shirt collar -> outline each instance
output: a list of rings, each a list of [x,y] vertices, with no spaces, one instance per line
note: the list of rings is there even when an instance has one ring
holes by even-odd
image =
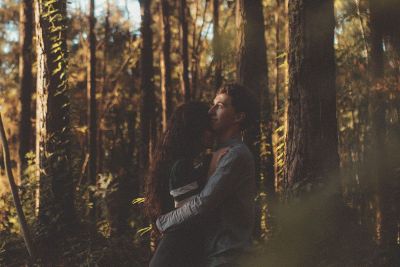
[[[229,139],[227,141],[220,143],[218,143],[216,148],[219,149],[221,148],[230,146],[234,144],[242,143],[241,138],[237,137]]]

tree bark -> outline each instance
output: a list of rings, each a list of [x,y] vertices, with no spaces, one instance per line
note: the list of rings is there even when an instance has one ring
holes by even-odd
[[[288,126],[286,140],[286,164],[284,179],[287,192],[290,192],[289,188],[298,182],[308,179],[312,182],[319,178],[335,174],[339,167],[336,107],[335,70],[334,49],[333,45],[334,35],[334,9],[332,0],[320,0],[316,1],[300,0],[289,0],[289,75]]]
[[[33,131],[31,123],[32,111],[31,106],[34,87],[32,72],[32,51],[33,29],[33,0],[23,0],[20,4],[20,45],[19,66],[20,88],[20,101],[21,109],[19,127],[19,160],[20,164],[19,168],[19,172],[21,179],[24,177],[24,172],[27,167],[27,163],[26,154],[31,150],[33,150]]]
[[[282,99],[286,99],[287,69],[287,28],[286,19],[287,15],[286,10],[287,4],[287,0],[276,0],[275,26],[276,30],[275,35],[276,39],[275,48],[276,53],[275,66],[275,88],[274,111],[275,116],[273,130],[274,156],[275,162],[274,167],[275,179],[274,186],[276,192],[281,192],[281,188],[283,168],[284,141],[285,103]]]
[[[152,20],[150,6],[151,8],[151,0],[140,0],[140,3],[142,15],[142,21],[141,28],[142,42],[140,59],[141,73],[141,110],[140,114],[141,126],[141,168],[146,168],[151,158],[151,153],[154,145],[156,134],[155,106],[154,77],[153,60],[152,35],[151,24]]]
[[[90,0],[89,7],[89,49],[87,71],[87,87],[88,109],[88,120],[89,124],[88,131],[88,151],[89,155],[88,170],[88,176],[89,182],[91,186],[96,186],[96,180],[97,170],[96,166],[97,154],[97,117],[96,86],[96,39],[94,29],[95,31],[95,19],[94,15],[95,5],[95,0]],[[95,199],[92,192],[90,196],[90,201],[93,205],[90,211],[90,216],[93,222],[95,222],[96,212]]]
[[[270,198],[274,195],[274,161],[272,149],[272,127],[270,98],[268,88],[268,73],[264,22],[262,1],[258,0],[241,0],[237,2],[237,15],[236,15],[238,31],[238,39],[237,80],[242,84],[252,91],[257,98],[261,100],[260,102],[261,112],[258,118],[256,127],[246,134],[246,141],[255,156],[258,189],[265,189],[267,193],[267,197]],[[260,149],[261,138],[266,151],[266,157],[261,158]]]
[[[213,0],[213,40],[212,42],[214,55],[215,73],[214,82],[214,86],[216,90],[221,87],[222,83],[222,64],[221,45],[221,41],[222,39],[220,35],[219,26],[219,0]]]
[[[67,77],[68,56],[66,42],[66,0],[61,0],[55,1],[37,1],[35,14],[37,30],[37,104],[36,127],[36,164],[40,181],[39,190],[39,221],[48,228],[50,235],[61,232],[64,227],[70,227],[75,218],[73,195],[70,148],[70,125],[69,112],[70,104]]]
[[[163,131],[165,131],[167,126],[167,121],[170,115],[171,111],[171,93],[172,89],[171,74],[171,69],[172,71],[170,52],[171,54],[171,40],[170,17],[170,6],[168,0],[161,0],[161,22],[162,30],[161,28],[162,46],[162,52],[160,56],[161,82],[161,89],[162,111],[162,121]]]
[[[389,93],[383,85],[388,83],[384,81],[385,75],[384,52],[383,48],[384,38],[387,42],[387,47],[392,46],[395,48],[400,49],[398,42],[399,35],[398,24],[394,27],[393,23],[399,23],[400,5],[397,1],[389,0],[378,1],[374,0],[370,0],[370,33],[371,51],[370,70],[372,78],[372,87],[370,93],[372,114],[372,132],[371,159],[375,166],[374,180],[376,188],[377,212],[378,217],[376,223],[379,230],[378,237],[379,244],[387,248],[391,248],[396,247],[397,242],[396,238],[398,230],[395,211],[395,200],[396,190],[392,180],[394,176],[393,168],[387,159],[395,157],[389,146],[390,128],[386,120],[386,113],[389,103]]]
[[[188,34],[187,11],[187,5],[186,0],[180,0],[179,13],[179,17],[181,29],[181,40],[182,44],[181,46],[182,68],[182,78],[183,82],[182,87],[183,85],[182,92],[184,101],[186,102],[190,101],[191,97],[191,92],[189,74],[189,63],[188,40]]]
[[[383,13],[383,9],[381,5],[380,1],[374,0],[370,0],[370,34],[371,50],[370,57],[371,55],[370,65],[370,69],[372,76],[374,80],[378,79],[383,78],[384,72],[383,47],[383,31],[382,26],[383,28],[382,22],[384,14]]]

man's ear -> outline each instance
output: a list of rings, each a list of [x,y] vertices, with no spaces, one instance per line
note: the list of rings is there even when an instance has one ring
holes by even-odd
[[[240,112],[236,114],[235,117],[235,122],[241,123],[245,120],[246,116],[247,115],[243,112]]]

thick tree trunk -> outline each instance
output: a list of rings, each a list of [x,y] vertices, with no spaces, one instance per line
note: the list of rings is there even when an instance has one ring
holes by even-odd
[[[316,1],[298,0],[289,0],[289,88],[288,111],[288,126],[286,140],[286,165],[284,177],[287,189],[295,183],[308,179],[312,182],[319,178],[335,174],[339,167],[336,110],[335,67],[333,42],[334,38],[334,13],[333,0],[320,0]]]
[[[186,102],[190,101],[191,97],[191,92],[189,74],[189,69],[188,34],[188,27],[187,18],[188,14],[186,14],[187,9],[187,5],[186,0],[180,0],[179,13],[179,17],[181,29],[181,49],[182,71],[182,78],[183,82],[182,87],[183,85],[182,92],[184,101]]]
[[[261,100],[261,112],[257,126],[246,134],[246,140],[255,156],[256,162],[256,171],[259,190],[264,186],[269,199],[274,195],[274,162],[272,150],[272,134],[271,107],[268,86],[268,74],[265,37],[264,32],[265,32],[262,2],[259,0],[241,0],[237,2],[237,26],[239,29],[237,38],[238,44],[237,80],[251,90],[257,98]],[[266,150],[266,157],[262,158],[260,154],[260,147],[261,139],[263,139],[263,145]]]
[[[141,29],[142,41],[140,61],[141,73],[141,113],[141,167],[146,168],[151,158],[151,154],[154,144],[156,135],[155,104],[155,96],[153,80],[154,80],[153,60],[152,35],[151,24],[152,20],[150,6],[151,8],[151,0],[142,0],[140,1],[142,16],[142,22]]]
[[[95,31],[95,20],[94,16],[95,4],[94,0],[90,0],[89,13],[89,49],[87,71],[87,86],[88,108],[88,120],[89,124],[88,139],[88,151],[89,155],[88,170],[88,176],[89,182],[91,186],[96,186],[96,179],[97,171],[96,167],[97,153],[97,119],[96,86],[96,39],[94,29]],[[93,205],[90,211],[90,216],[93,222],[95,222],[96,213],[96,209],[95,200],[93,194],[91,194],[90,201]]]
[[[168,0],[161,0],[161,22],[162,48],[162,52],[160,56],[161,82],[162,121],[163,131],[166,131],[167,121],[171,112],[171,90],[172,92],[171,84],[172,86],[171,77],[171,69],[172,71],[170,52],[171,54],[171,40],[170,17],[170,6]]]
[[[37,78],[36,152],[36,161],[40,183],[39,221],[46,226],[50,234],[58,233],[72,222],[75,218],[74,208],[70,150],[69,90],[67,82],[67,74],[68,56],[66,42],[66,1],[59,0],[49,2],[37,1],[35,14],[37,29]]]
[[[33,131],[31,123],[32,110],[31,108],[32,96],[34,88],[32,73],[32,48],[33,26],[33,0],[23,0],[20,4],[20,45],[19,66],[20,88],[20,101],[21,109],[19,127],[19,164],[20,162],[19,171],[21,179],[24,177],[24,172],[27,166],[26,154],[31,150],[33,150]]]

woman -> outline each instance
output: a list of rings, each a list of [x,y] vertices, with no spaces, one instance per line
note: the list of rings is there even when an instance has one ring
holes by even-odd
[[[192,102],[179,106],[168,121],[167,129],[161,139],[150,167],[146,183],[145,196],[146,200],[145,205],[147,215],[151,221],[156,231],[155,222],[158,217],[181,205],[201,190],[206,181],[210,157],[204,157],[206,148],[212,147],[213,142],[207,104],[198,102]],[[202,223],[198,221],[192,221],[187,225],[163,234],[162,238],[150,263],[150,267],[163,266],[194,266],[200,263],[203,249],[202,240]]]

